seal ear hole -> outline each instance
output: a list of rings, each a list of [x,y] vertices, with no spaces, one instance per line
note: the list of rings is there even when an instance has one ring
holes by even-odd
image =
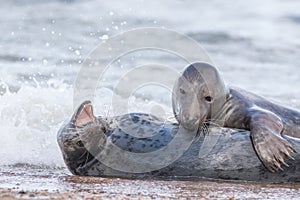
[[[205,99],[207,102],[211,102],[212,101],[212,97],[210,96],[206,96]]]
[[[181,87],[179,90],[181,94],[185,94],[186,93],[185,90],[184,91]]]
[[[80,140],[77,142],[76,141],[76,145],[80,147],[84,147],[84,143]]]

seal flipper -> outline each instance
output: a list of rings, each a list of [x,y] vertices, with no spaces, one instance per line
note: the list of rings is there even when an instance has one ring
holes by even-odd
[[[281,136],[281,133],[283,129],[283,124],[280,118],[272,112],[263,110],[252,110],[250,120],[250,127],[252,142],[258,156],[266,168],[272,172],[277,172],[280,168],[282,171],[281,164],[288,166],[284,161],[288,158],[292,158],[290,154],[296,151],[292,147],[290,143]]]
[[[84,101],[79,107],[75,113],[72,118],[73,123],[77,126],[83,126],[89,123],[94,121],[96,117],[94,116],[93,112],[93,108],[91,102],[92,101]]]

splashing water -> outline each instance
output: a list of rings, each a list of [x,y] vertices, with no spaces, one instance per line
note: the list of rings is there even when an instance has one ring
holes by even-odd
[[[20,88],[18,92],[12,92],[8,91],[1,96],[0,97],[0,124],[1,130],[0,135],[2,143],[0,147],[0,163],[6,165],[20,163],[27,163],[35,165],[47,165],[55,167],[63,166],[63,161],[56,142],[56,134],[60,124],[72,113],[72,88],[66,86],[66,85],[62,85],[58,88],[49,87],[45,88],[36,88],[29,86],[24,86]]]

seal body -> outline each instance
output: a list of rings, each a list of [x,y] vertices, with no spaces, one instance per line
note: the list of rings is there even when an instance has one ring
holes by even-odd
[[[174,87],[174,93],[177,97],[173,97],[173,108],[176,118],[182,126],[188,129],[193,129],[206,124],[212,124],[221,127],[249,130],[252,142],[255,150],[262,163],[272,172],[282,169],[282,165],[288,166],[285,161],[290,158],[292,153],[295,152],[293,145],[286,140],[283,135],[296,138],[300,138],[300,112],[287,108],[271,102],[257,95],[241,89],[232,87],[226,87],[216,68],[206,63],[194,63],[186,68]],[[215,88],[220,88],[217,92]]]
[[[177,130],[180,128],[178,124],[164,121],[154,116],[141,113],[132,113],[124,115],[107,118],[101,117],[95,117],[92,112],[92,106],[90,102],[84,102],[75,112],[72,118],[63,125],[59,131],[57,139],[63,155],[66,164],[71,172],[76,175],[110,177],[138,178],[175,179],[194,180],[206,178],[241,180],[271,182],[300,182],[300,160],[298,154],[294,161],[290,161],[291,167],[284,171],[277,174],[272,173],[265,169],[257,157],[251,142],[249,132],[218,128],[212,128],[210,134],[193,141],[189,147],[180,157],[170,164],[152,171],[139,173],[120,170],[116,167],[102,160],[101,154],[112,156],[116,155],[109,152],[112,143],[116,146],[124,151],[134,153],[137,155],[147,152],[155,152],[170,144],[176,137]],[[199,148],[204,144],[204,138],[213,138],[215,137],[219,138],[216,144],[204,157],[199,158]],[[115,156],[113,161],[120,165],[124,164],[137,163],[134,157],[129,157],[122,161],[125,154]],[[286,137],[287,141],[291,143],[298,152],[300,152],[300,141],[295,139]],[[160,162],[154,159],[153,158],[153,162]]]

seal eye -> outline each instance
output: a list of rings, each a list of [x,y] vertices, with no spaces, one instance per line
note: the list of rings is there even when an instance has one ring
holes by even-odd
[[[106,128],[105,127],[101,127],[101,130],[104,132],[102,133],[106,133]]]
[[[212,101],[212,97],[210,96],[206,96],[205,99],[207,102],[211,102]]]
[[[185,91],[185,89],[184,91],[181,87],[180,89],[180,93],[183,94],[187,93]]]
[[[80,147],[84,147],[84,144],[80,139],[77,143],[76,141],[76,145],[78,145]]]

